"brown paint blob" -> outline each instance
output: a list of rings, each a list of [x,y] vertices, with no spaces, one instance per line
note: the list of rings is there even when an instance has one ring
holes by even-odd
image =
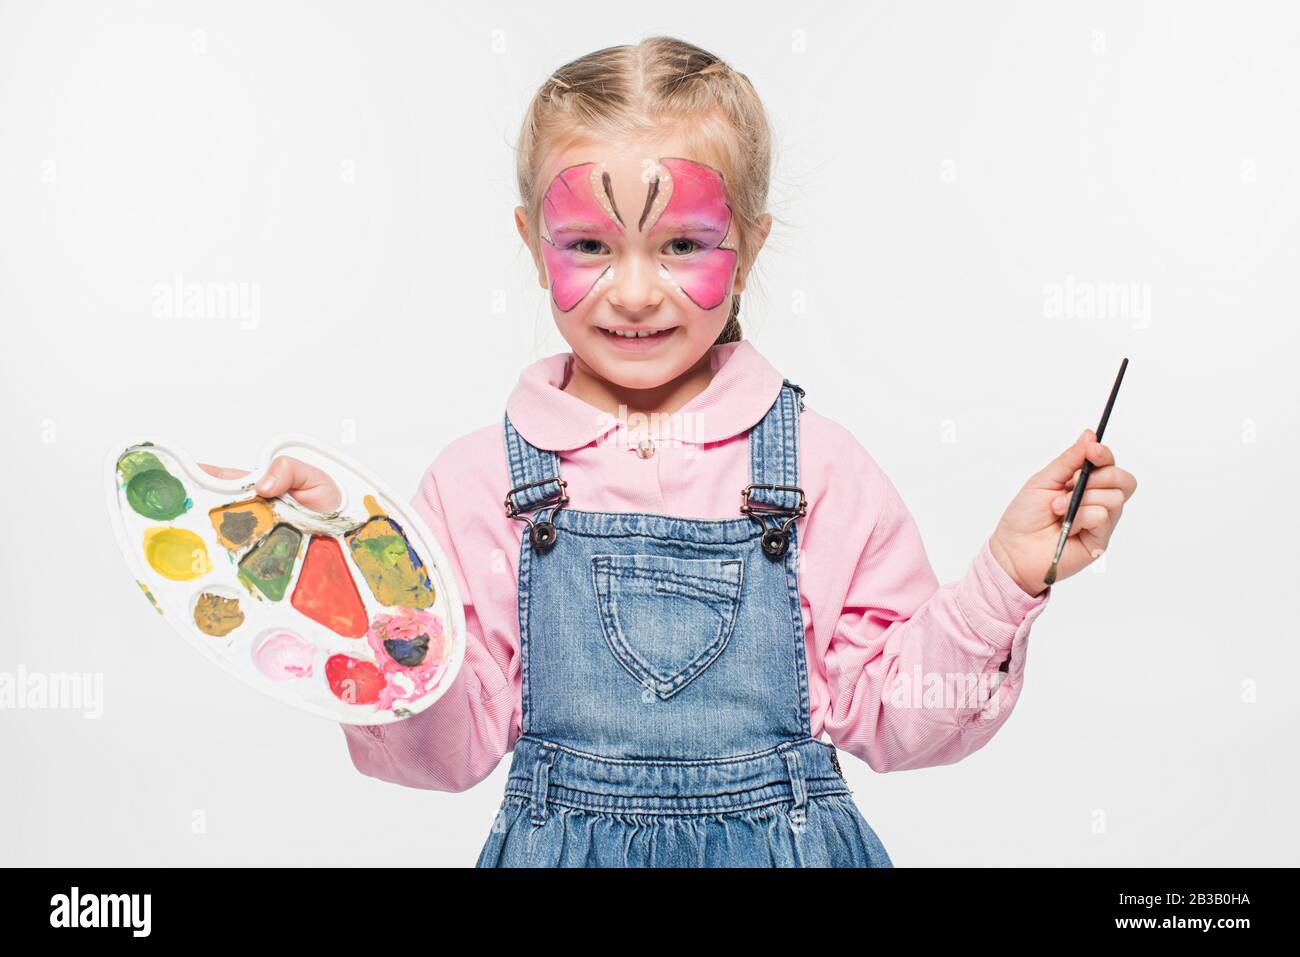
[[[238,599],[225,597],[214,593],[205,592],[199,596],[194,609],[194,620],[197,627],[206,634],[218,637],[225,636],[243,623],[246,617],[240,608]]]

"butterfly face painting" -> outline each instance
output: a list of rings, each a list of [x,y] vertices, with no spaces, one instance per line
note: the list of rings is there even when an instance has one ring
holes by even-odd
[[[590,162],[567,167],[554,178],[543,198],[541,248],[556,308],[567,313],[603,285],[613,281],[617,265],[613,251],[624,249],[633,238],[651,242],[658,259],[658,277],[701,310],[713,310],[725,301],[735,279],[738,262],[733,233],[733,217],[720,171],[686,158],[645,159],[640,180],[646,185],[639,209],[620,209],[617,205],[613,178],[605,162]]]

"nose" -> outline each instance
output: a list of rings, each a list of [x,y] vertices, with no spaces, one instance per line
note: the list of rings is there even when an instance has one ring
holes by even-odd
[[[613,269],[614,275],[608,298],[612,305],[629,312],[640,312],[656,306],[662,301],[663,293],[658,275],[658,265],[653,257],[637,254],[627,254],[620,257]]]

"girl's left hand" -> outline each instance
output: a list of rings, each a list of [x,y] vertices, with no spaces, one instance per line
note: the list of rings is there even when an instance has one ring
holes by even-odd
[[[1132,474],[1117,467],[1110,448],[1096,441],[1094,430],[1086,429],[1075,443],[1041,471],[1031,477],[1005,511],[988,543],[994,558],[1027,594],[1038,595],[1047,587],[1044,578],[1050,566],[1060,534],[1063,519],[1085,459],[1094,463],[1058,566],[1057,582],[1077,573],[1103,554],[1126,502],[1134,493],[1138,482]]]

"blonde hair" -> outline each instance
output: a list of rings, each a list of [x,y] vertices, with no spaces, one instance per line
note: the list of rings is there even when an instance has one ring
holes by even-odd
[[[530,236],[538,237],[540,225],[539,169],[549,154],[581,140],[625,138],[661,134],[666,123],[679,122],[692,157],[708,161],[723,173],[737,235],[739,271],[748,272],[762,243],[758,218],[766,211],[771,165],[771,134],[765,110],[750,80],[713,54],[684,41],[659,35],[634,45],[621,45],[592,52],[560,67],[534,94],[523,121],[515,158],[518,187]],[[743,337],[739,321],[740,295],[735,295],[727,322],[716,343],[737,342]]]

